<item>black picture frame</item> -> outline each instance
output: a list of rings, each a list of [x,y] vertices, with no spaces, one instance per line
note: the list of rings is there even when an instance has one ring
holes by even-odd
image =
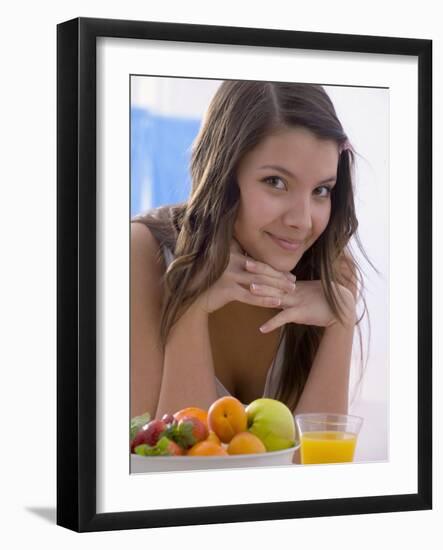
[[[78,18],[57,25],[57,524],[79,532],[268,520],[339,515],[432,509],[432,40],[352,35],[155,22]],[[96,392],[97,388],[96,369],[96,254],[96,41],[98,37],[127,38],[331,51],[415,56],[418,61],[418,328],[417,374],[418,378],[418,489],[416,494],[267,503],[110,513],[96,513]]]

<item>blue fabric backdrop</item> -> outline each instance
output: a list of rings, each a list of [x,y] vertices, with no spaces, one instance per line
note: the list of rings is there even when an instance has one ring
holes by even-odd
[[[189,163],[192,142],[197,134],[200,126],[200,120],[160,116],[146,109],[138,108],[131,108],[131,216],[152,207],[176,203],[184,200],[189,196],[190,186]]]

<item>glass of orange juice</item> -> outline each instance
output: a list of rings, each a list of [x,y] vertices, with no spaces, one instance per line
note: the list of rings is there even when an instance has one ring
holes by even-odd
[[[356,416],[339,414],[323,413],[307,413],[294,416],[299,433],[300,441],[301,464],[314,464],[337,463],[352,462],[353,460],[358,435],[363,422],[363,418]]]

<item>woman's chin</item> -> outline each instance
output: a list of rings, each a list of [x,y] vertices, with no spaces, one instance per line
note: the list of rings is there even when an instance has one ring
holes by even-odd
[[[263,263],[268,265],[277,271],[282,272],[289,272],[293,270],[299,261],[300,259],[299,257],[295,258],[293,253],[291,258],[288,254],[279,255],[269,253],[269,251],[257,250],[259,249],[252,250],[250,247],[249,250],[244,249],[244,253],[252,259]]]
[[[285,262],[273,262],[275,263],[271,266],[276,270],[282,272],[290,272],[296,267],[297,263],[291,262],[293,263]]]
[[[296,266],[299,260],[298,259],[282,258],[277,258],[273,256],[268,255],[263,257],[262,262],[265,263],[277,271],[282,272],[289,272],[293,270]]]

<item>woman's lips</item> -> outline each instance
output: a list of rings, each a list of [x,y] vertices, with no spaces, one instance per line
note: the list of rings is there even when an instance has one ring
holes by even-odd
[[[297,243],[292,241],[288,241],[284,239],[277,237],[270,233],[266,233],[273,241],[275,243],[278,245],[283,249],[289,251],[295,251],[302,247],[302,243]]]

